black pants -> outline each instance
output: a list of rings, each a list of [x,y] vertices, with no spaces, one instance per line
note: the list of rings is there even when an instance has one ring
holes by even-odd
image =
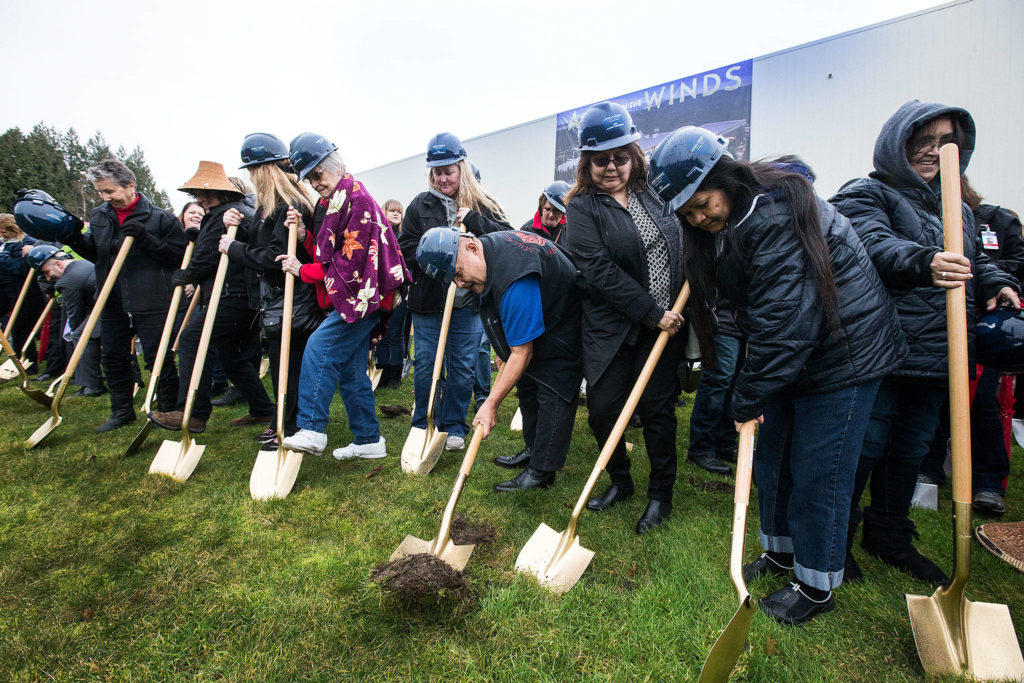
[[[132,340],[136,335],[141,342],[146,369],[153,370],[166,315],[165,311],[134,313],[130,316],[125,312],[115,290],[103,310],[100,320],[101,329],[102,363],[111,394],[112,414],[116,416],[134,413],[132,390],[134,384],[142,378],[138,376],[137,361],[132,352]],[[158,381],[157,396],[160,409],[170,409],[178,390],[178,379],[173,357],[168,357],[165,361]]]
[[[242,350],[259,349],[259,330],[256,311],[249,308],[247,298],[230,296],[220,299],[210,342],[210,349],[217,349],[224,370],[230,380],[242,393],[248,402],[250,414],[256,416],[273,415],[275,406],[270,400],[259,377],[257,368],[253,366],[250,353],[243,355]],[[203,326],[209,307],[208,303],[196,311],[187,328],[183,331],[179,349],[181,376],[177,399],[177,410],[184,410]],[[206,421],[211,413],[210,391],[212,372],[211,363],[205,362],[198,387],[191,417]]]
[[[66,321],[66,311],[64,307],[56,305],[51,310],[51,317],[49,325],[49,339],[45,357],[47,363],[46,372],[55,378],[63,374],[71,354],[70,344],[63,339],[63,332]]]
[[[578,403],[578,392],[571,401],[566,401],[547,386],[538,383],[524,375],[517,384],[517,393],[523,418],[523,434],[526,447],[533,449],[529,466],[537,470],[548,472],[560,470],[565,464],[571,440]]]
[[[11,345],[19,355],[34,326],[45,307],[46,299],[40,288],[33,282],[28,289],[21,309],[9,336]],[[36,342],[34,341],[26,351],[26,358],[32,363],[38,362]]]
[[[298,397],[303,353],[307,342],[312,332],[300,332],[292,331],[289,352],[289,359],[288,382],[286,389],[283,432],[286,437],[294,434],[298,429],[296,422],[298,409]],[[280,337],[269,339],[270,347],[269,360],[275,399],[279,393],[279,382],[281,342]],[[275,412],[274,420],[271,427],[276,429],[276,423],[277,417]]]
[[[638,412],[643,422],[644,440],[651,467],[648,498],[662,502],[671,502],[677,467],[676,437],[677,425],[674,402],[676,387],[675,370],[684,350],[685,338],[678,334],[670,338],[638,404]],[[632,388],[657,338],[657,331],[643,330],[635,345],[623,344],[606,370],[595,384],[588,386],[587,394],[589,415],[588,422],[598,442],[599,448],[604,446]],[[624,439],[620,439],[606,468],[614,485],[629,489],[634,488],[630,472],[631,463],[625,449]]]

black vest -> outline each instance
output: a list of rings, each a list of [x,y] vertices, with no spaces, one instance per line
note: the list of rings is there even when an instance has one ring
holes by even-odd
[[[487,267],[487,277],[481,299],[480,314],[491,344],[500,358],[507,360],[511,352],[500,320],[500,303],[507,289],[516,281],[530,275],[539,276],[543,319],[546,332],[533,341],[532,359],[524,375],[548,387],[566,401],[571,401],[577,395],[582,378],[581,322],[581,301],[583,296],[577,285],[578,272],[564,250],[547,239],[525,231],[501,231],[479,237]]]

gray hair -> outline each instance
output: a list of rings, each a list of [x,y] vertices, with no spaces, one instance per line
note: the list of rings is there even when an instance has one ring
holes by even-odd
[[[329,173],[341,175],[345,173],[345,166],[342,158],[337,151],[333,151],[318,164],[317,167]]]
[[[136,183],[136,178],[134,173],[122,162],[116,159],[110,158],[101,161],[87,170],[85,174],[86,178],[89,182],[96,182],[102,180],[110,180],[121,187],[126,187],[130,184]]]

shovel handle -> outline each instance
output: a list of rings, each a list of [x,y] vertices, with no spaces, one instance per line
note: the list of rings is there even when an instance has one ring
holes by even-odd
[[[201,287],[195,286],[191,300],[183,318],[174,342],[172,346],[172,351],[177,352],[179,347],[181,336],[184,330],[188,325],[192,318],[199,302],[201,298]]]
[[[285,273],[285,280],[280,347],[278,382],[276,428],[280,454],[284,454],[283,443],[284,416],[289,372],[289,362],[292,325],[293,303],[295,282],[294,277],[291,273]],[[297,250],[297,223],[292,223],[289,227],[287,249],[287,256],[295,257]],[[283,462],[283,458],[279,458],[279,467]]]
[[[732,526],[729,566],[730,577],[736,589],[741,605],[749,594],[742,577],[742,564],[746,525],[746,519],[751,485],[755,430],[758,421],[752,420],[742,424],[740,430],[737,466],[735,477],[733,527]]]
[[[148,414],[151,409],[152,401],[159,377],[162,371],[176,318],[184,286],[179,285],[174,287],[168,312],[162,332],[156,356],[150,377],[144,402],[143,411]],[[194,242],[188,240],[180,267],[183,271],[188,266],[194,247]]]
[[[26,276],[8,320],[7,326],[3,333],[8,337],[10,337],[11,332],[25,300],[29,288],[35,275],[35,271],[30,268]]]
[[[433,430],[433,407],[437,385],[444,362],[444,356],[450,322],[454,306],[454,301],[457,288],[453,282],[449,287],[446,297],[435,357],[430,391],[426,415],[427,431]],[[459,222],[457,226],[460,233],[465,233],[465,226]]]
[[[970,409],[969,396],[965,285],[946,291],[946,321],[947,325],[951,448],[953,473],[953,501],[970,503],[972,494],[969,413]],[[963,256],[963,234],[959,152],[957,144],[949,143],[940,148],[940,171],[942,198],[944,249]]]

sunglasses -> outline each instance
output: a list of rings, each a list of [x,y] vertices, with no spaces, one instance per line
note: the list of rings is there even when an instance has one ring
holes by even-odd
[[[591,157],[591,163],[598,168],[604,168],[613,162],[616,167],[622,167],[631,161],[631,157],[627,154],[617,154],[613,155],[607,154],[603,154]]]

